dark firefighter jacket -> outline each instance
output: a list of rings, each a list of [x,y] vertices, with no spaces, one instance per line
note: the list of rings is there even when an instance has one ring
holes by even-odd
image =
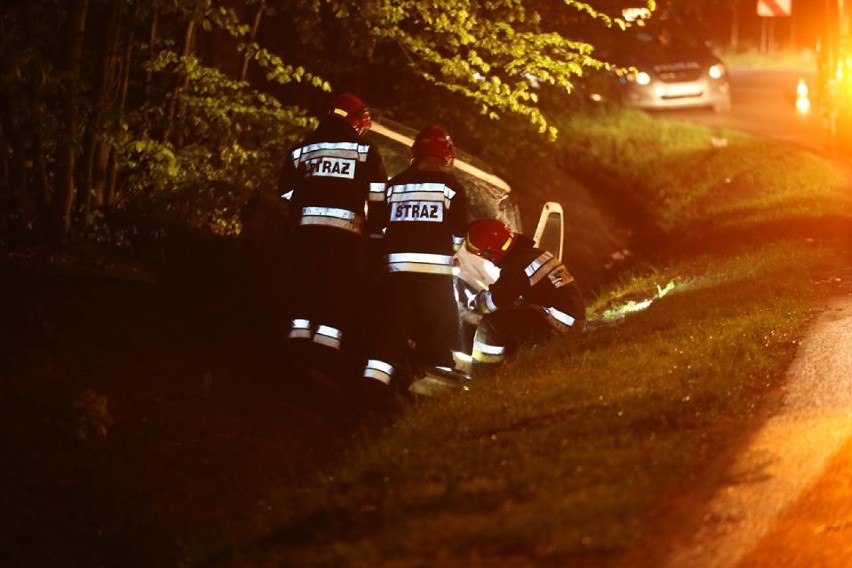
[[[585,304],[580,290],[569,271],[552,253],[536,247],[532,239],[522,235],[517,235],[516,242],[509,251],[500,268],[500,276],[487,290],[477,296],[475,310],[487,313],[502,308],[527,305],[541,306],[551,317],[568,326],[582,325],[585,320]]]
[[[452,256],[462,244],[468,220],[467,199],[463,186],[452,174],[443,171],[421,170],[412,165],[389,181],[385,199],[381,205],[386,223],[382,249],[386,256],[386,267],[389,272],[407,272],[452,275]]]
[[[325,226],[341,229],[362,235],[380,231],[381,221],[365,211],[366,205],[380,202],[384,199],[387,177],[383,162],[377,148],[358,136],[356,132],[344,119],[332,115],[323,120],[317,129],[300,144],[290,149],[279,183],[279,196],[290,201],[291,219],[296,226]]]

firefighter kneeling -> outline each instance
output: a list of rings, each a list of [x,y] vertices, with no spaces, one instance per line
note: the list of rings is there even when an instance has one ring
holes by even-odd
[[[502,222],[492,219],[483,219],[472,222],[468,229],[464,245],[468,251],[491,262],[500,269],[500,276],[494,283],[471,299],[468,306],[470,310],[483,315],[474,335],[472,374],[474,378],[502,363],[523,345],[538,344],[557,334],[577,333],[583,330],[585,323],[585,304],[580,290],[567,268],[551,253],[535,246],[533,240],[523,235],[514,233]]]

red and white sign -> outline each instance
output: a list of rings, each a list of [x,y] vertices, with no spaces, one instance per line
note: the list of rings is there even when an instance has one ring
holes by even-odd
[[[792,0],[758,0],[757,5],[757,12],[758,16],[767,17],[785,17],[791,15],[791,6]]]

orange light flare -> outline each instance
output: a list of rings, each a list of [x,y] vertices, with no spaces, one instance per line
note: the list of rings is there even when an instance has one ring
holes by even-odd
[[[809,96],[809,90],[807,84],[803,78],[800,78],[796,89],[796,101],[795,105],[797,113],[803,115],[809,114],[811,110],[811,102]]]

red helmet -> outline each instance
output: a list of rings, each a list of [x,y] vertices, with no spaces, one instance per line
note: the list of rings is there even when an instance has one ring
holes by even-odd
[[[341,117],[349,123],[360,135],[369,130],[372,122],[369,110],[364,102],[358,97],[349,93],[343,93],[338,95],[333,99],[329,114]]]
[[[487,259],[497,265],[501,263],[514,243],[516,235],[501,221],[494,219],[481,219],[472,222],[468,228],[464,246],[469,252]]]
[[[451,165],[454,161],[455,155],[453,143],[451,137],[445,130],[433,124],[420,131],[416,137],[411,149],[413,158],[417,159],[427,157],[432,157],[444,160],[447,165]]]

